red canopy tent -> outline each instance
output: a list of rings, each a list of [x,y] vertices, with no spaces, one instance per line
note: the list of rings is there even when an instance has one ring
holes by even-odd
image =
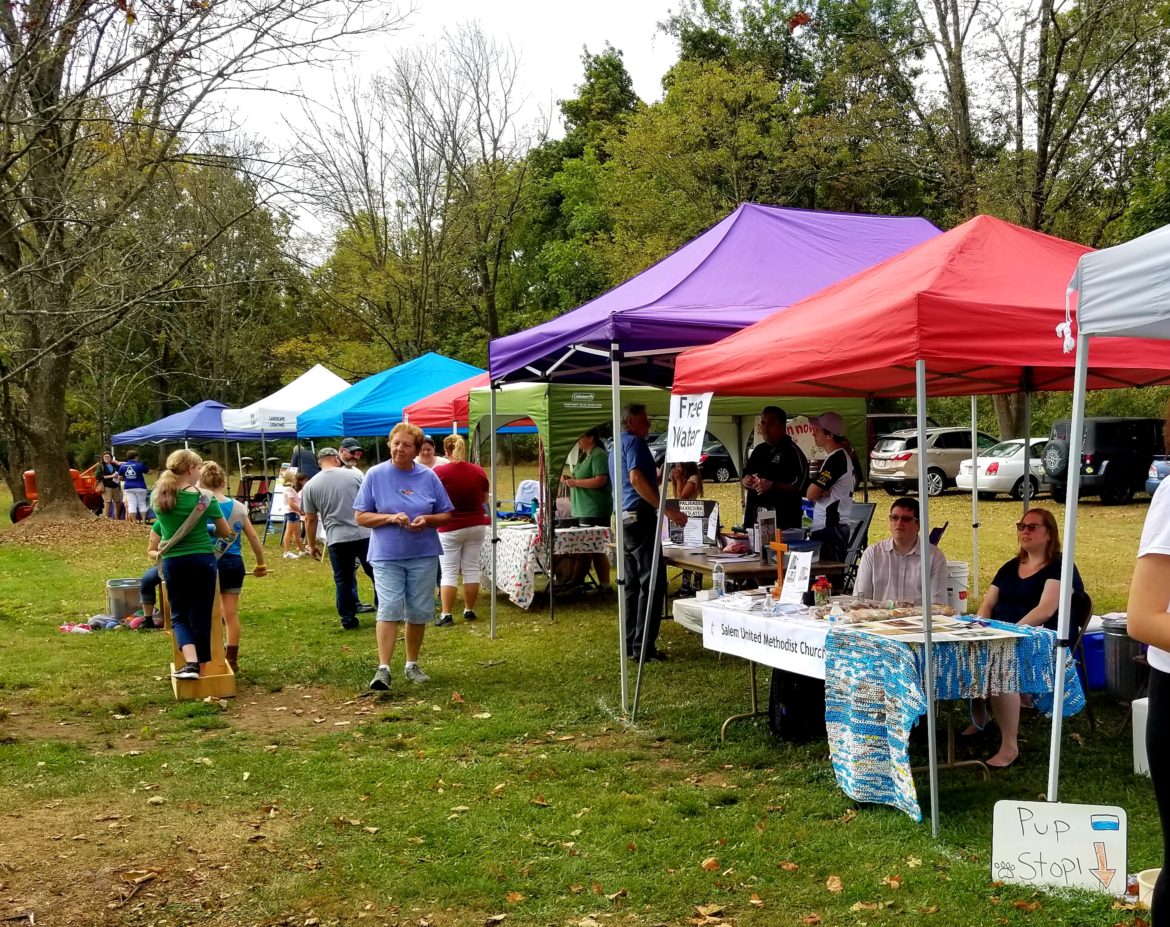
[[[897,397],[915,396],[915,363],[924,360],[929,395],[968,395],[1072,389],[1073,362],[1053,333],[1064,320],[1064,293],[1079,258],[1092,249],[981,215],[952,230],[829,287],[718,342],[683,352],[676,360],[673,390],[677,393],[712,391],[726,395],[787,395]],[[1170,365],[1170,343],[1111,337],[1094,344],[1088,383],[1090,389],[1163,383]]]
[[[453,426],[458,430],[467,430],[469,423],[469,394],[471,390],[490,387],[490,375],[485,372],[454,384],[405,407],[404,414],[408,421],[424,429],[437,429]],[[535,426],[531,419],[522,419],[512,423],[505,433],[535,433]]]
[[[1074,357],[1063,350],[1057,327],[1071,340],[1065,317],[1066,290],[1080,258],[1091,249],[981,215],[956,228],[840,282],[718,342],[681,353],[676,360],[673,391],[682,394],[712,391],[725,395],[884,396],[917,398],[920,447],[925,443],[925,401],[927,395],[971,395],[1074,388]],[[1087,377],[1088,389],[1166,383],[1170,369],[1170,342],[1108,337],[1095,343]],[[932,831],[938,833],[938,815],[931,632],[927,621],[926,654]],[[926,550],[923,546],[923,602],[931,602]],[[1060,704],[1054,713],[1053,740],[1060,738]],[[922,534],[929,533],[929,506],[922,506]],[[925,469],[920,468],[919,495],[926,500]],[[1058,648],[1057,676],[1062,673],[1066,646]],[[1050,797],[1055,799],[1055,771],[1050,778]]]

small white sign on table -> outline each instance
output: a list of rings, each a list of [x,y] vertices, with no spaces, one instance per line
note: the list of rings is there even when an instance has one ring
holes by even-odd
[[[707,423],[713,392],[671,396],[665,460],[668,463],[681,462],[699,462],[705,440]]]
[[[996,881],[1043,886],[1074,887],[1115,895],[1125,894],[1127,866],[1127,817],[1123,808],[1108,806],[1004,800],[996,803],[994,808],[991,878]]]
[[[812,551],[793,551],[788,553],[788,562],[780,599],[781,603],[798,605],[802,604],[803,595],[808,591],[811,574]]]

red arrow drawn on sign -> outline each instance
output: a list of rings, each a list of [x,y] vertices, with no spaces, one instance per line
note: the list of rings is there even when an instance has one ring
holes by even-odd
[[[1095,876],[1101,884],[1103,888],[1108,888],[1116,872],[1114,869],[1107,868],[1107,860],[1105,844],[1102,842],[1095,842],[1093,845],[1097,860],[1098,868],[1089,870],[1089,872]]]

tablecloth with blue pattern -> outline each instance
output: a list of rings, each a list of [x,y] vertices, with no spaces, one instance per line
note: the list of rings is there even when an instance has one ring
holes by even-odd
[[[826,721],[833,771],[842,790],[859,802],[889,804],[902,810],[919,822],[922,818],[908,756],[909,731],[926,710],[924,645],[837,627],[829,632],[826,644]],[[1035,709],[1050,715],[1054,703],[1055,633],[1042,628],[986,622],[990,626],[1023,632],[1023,636],[976,641],[937,642],[933,643],[937,700],[980,698],[1007,692],[1031,694]],[[1084,697],[1074,661],[1067,660],[1065,675],[1064,715],[1071,716],[1084,708]]]

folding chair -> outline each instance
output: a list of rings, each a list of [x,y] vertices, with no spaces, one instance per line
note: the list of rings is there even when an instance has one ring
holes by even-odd
[[[501,511],[500,507],[509,503],[503,502],[497,504],[497,517],[504,520],[534,517],[539,503],[540,483],[536,480],[528,479],[520,482],[512,505],[512,511]]]
[[[844,562],[845,563],[843,589],[846,594],[852,593],[857,574],[860,559],[867,545],[869,528],[877,506],[876,503],[856,503],[852,504],[852,516],[849,521],[851,525],[849,544]]]
[[[1095,731],[1096,725],[1095,717],[1089,697],[1089,689],[1083,644],[1084,635],[1092,616],[1092,598],[1087,594],[1074,594],[1072,601],[1070,652],[1075,662],[1081,681],[1085,699],[1086,713],[1089,719],[1091,730]]]

